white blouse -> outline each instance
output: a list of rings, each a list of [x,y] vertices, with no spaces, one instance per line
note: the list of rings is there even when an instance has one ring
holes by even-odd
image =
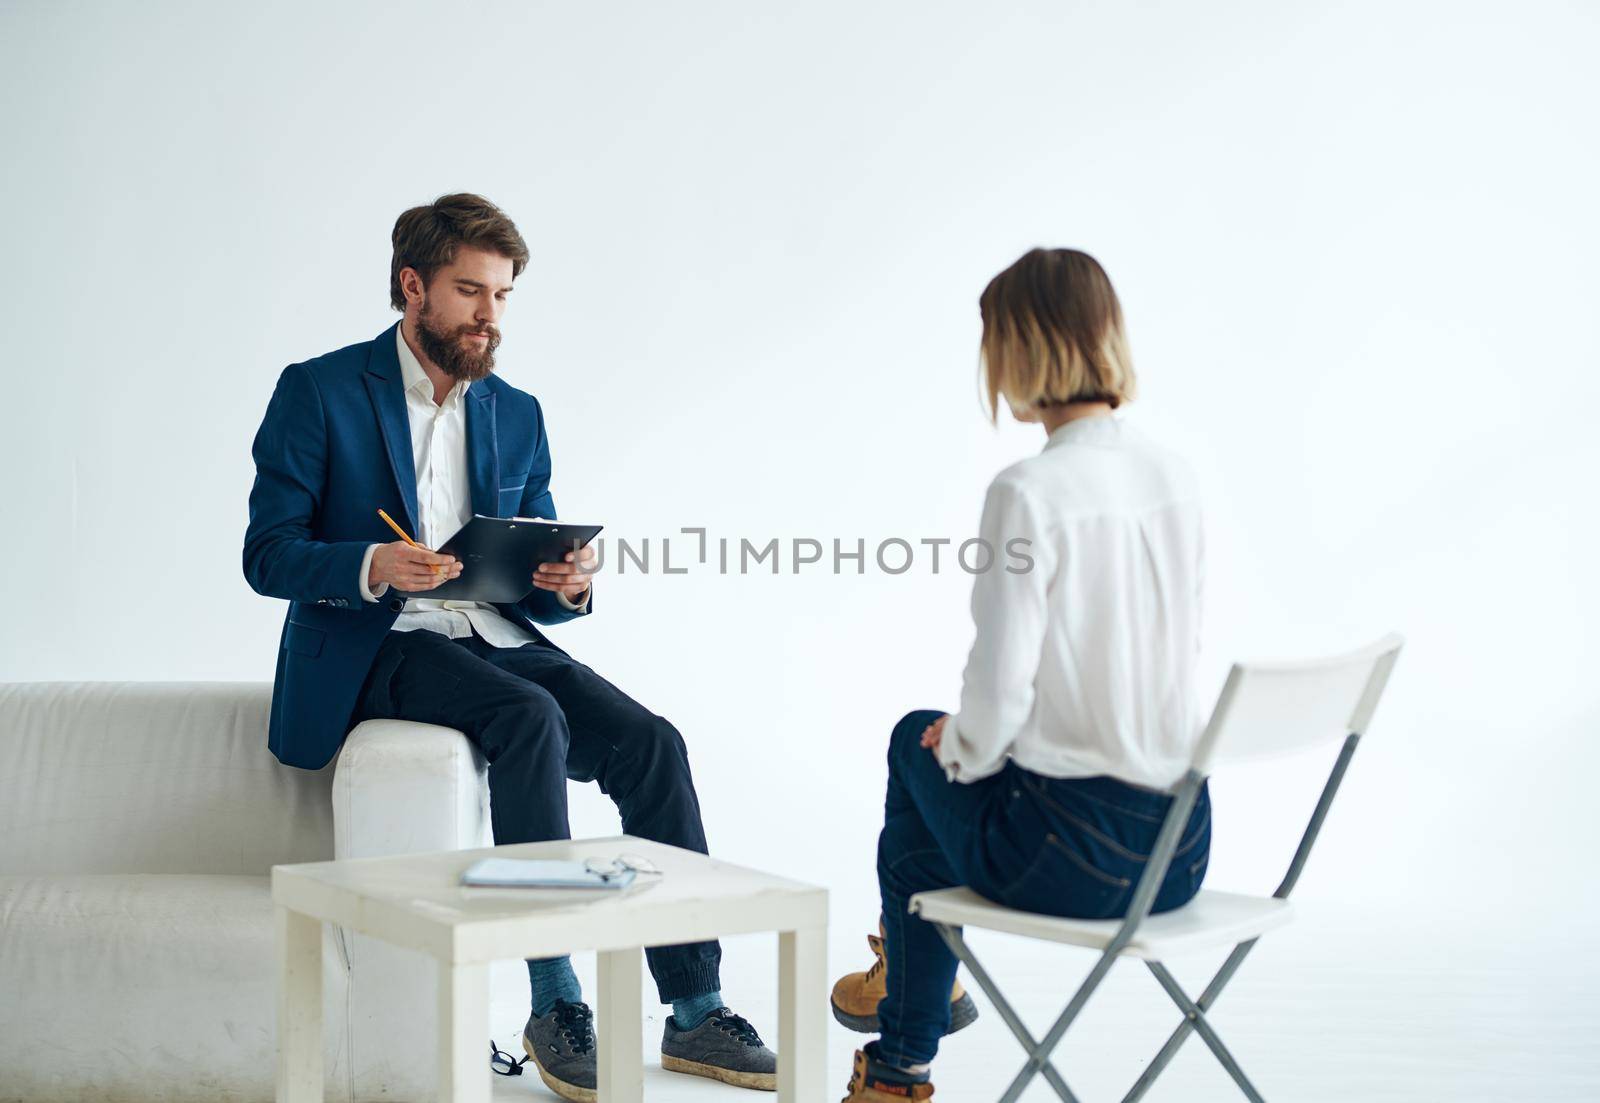
[[[977,634],[966,665],[959,710],[946,723],[937,757],[953,781],[969,782],[997,773],[1009,757],[1031,772],[1064,778],[1104,775],[1151,788],[1170,788],[1185,772],[1200,724],[1196,687],[1203,563],[1202,525],[1195,480],[1186,464],[1115,416],[1091,416],[1066,423],[1051,434],[1042,452],[1001,471],[987,491],[979,535],[996,551],[989,570],[976,576],[971,604]],[[1032,558],[1031,570],[1020,556],[1006,553],[1008,546]]]

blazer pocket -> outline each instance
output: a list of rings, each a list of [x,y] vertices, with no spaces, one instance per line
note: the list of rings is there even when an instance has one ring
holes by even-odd
[[[283,647],[292,653],[308,657],[317,657],[323,648],[326,637],[325,631],[295,622],[289,621]]]
[[[499,489],[501,493],[521,490],[525,487],[528,477],[528,470],[524,472],[504,475]]]

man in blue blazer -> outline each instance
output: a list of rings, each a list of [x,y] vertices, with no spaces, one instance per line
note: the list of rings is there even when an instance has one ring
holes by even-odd
[[[332,760],[350,728],[369,717],[413,720],[460,728],[486,755],[496,843],[568,839],[566,781],[596,781],[617,803],[625,832],[706,853],[707,845],[684,742],[677,730],[549,641],[537,627],[593,615],[592,548],[536,570],[524,599],[502,604],[430,600],[426,593],[464,569],[453,557],[432,552],[475,514],[554,518],[549,445],[539,402],[492,374],[501,318],[515,278],[528,263],[527,247],[510,218],[482,197],[459,193],[404,212],[394,227],[390,295],[403,320],[377,337],[284,369],[252,447],[256,469],[243,552],[244,574],[257,593],[290,601],[280,643],[269,732],[269,748],[286,765],[318,770]],[[748,1022],[722,1005],[717,942],[648,950],[661,1001],[674,1005],[662,1042],[664,1068],[774,1091],[775,1057]],[[567,958],[529,961],[533,1004],[523,1043],[546,1083],[565,1099],[593,1101],[596,1084],[593,1020]],[[381,507],[422,545],[397,540],[377,513]]]

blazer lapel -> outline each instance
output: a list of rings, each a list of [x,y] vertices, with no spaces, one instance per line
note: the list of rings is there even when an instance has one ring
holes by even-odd
[[[497,402],[486,378],[473,383],[466,394],[466,442],[471,499],[473,513],[500,517],[498,496],[499,484],[498,446],[495,411]]]
[[[403,381],[396,349],[398,323],[375,340],[364,380],[376,411],[391,470],[402,497],[409,524],[408,532],[415,534],[419,529],[415,463],[413,456]]]

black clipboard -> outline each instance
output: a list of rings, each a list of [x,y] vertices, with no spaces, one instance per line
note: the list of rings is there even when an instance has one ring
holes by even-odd
[[[539,564],[561,561],[567,554],[587,545],[604,527],[530,518],[476,515],[436,550],[462,561],[462,574],[430,590],[414,592],[414,597],[427,599],[514,603],[533,590],[532,575]]]

